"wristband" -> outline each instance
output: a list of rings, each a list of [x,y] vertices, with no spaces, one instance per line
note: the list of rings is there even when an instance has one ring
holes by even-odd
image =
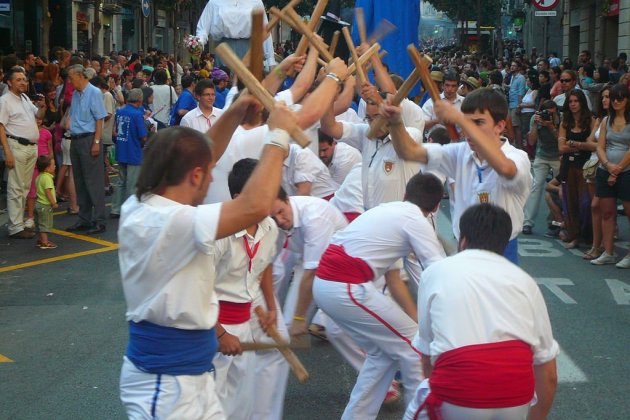
[[[283,79],[287,77],[287,74],[278,66],[276,66],[273,71],[279,78]]]
[[[605,161],[607,162],[603,162],[603,165],[606,169],[609,163],[609,161]]]
[[[343,81],[337,76],[337,74],[331,72],[327,74],[326,77],[329,78],[333,79],[340,87],[343,85]]]
[[[267,145],[271,145],[282,148],[283,150],[288,151],[289,147],[290,137],[288,133],[284,130],[276,128],[276,129],[271,130],[266,134],[264,144]]]
[[[293,320],[298,321],[305,321],[305,318],[300,316],[295,316],[294,315]]]
[[[222,339],[220,338],[222,337],[226,334],[227,330],[223,330],[225,331],[217,337],[218,340]]]

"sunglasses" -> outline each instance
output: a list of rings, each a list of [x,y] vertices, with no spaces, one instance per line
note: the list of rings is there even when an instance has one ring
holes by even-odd
[[[610,100],[613,101],[621,102],[629,98],[626,96],[617,96],[615,97],[610,97]]]
[[[560,79],[560,82],[563,83],[569,83],[573,81],[573,79]]]

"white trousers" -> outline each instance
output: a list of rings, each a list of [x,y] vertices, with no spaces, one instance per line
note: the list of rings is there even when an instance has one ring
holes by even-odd
[[[9,219],[8,228],[9,235],[13,235],[24,230],[24,214],[27,196],[30,189],[33,173],[37,157],[37,145],[22,145],[13,139],[7,138],[8,144],[14,159],[15,164],[13,168],[8,170],[7,187],[7,207]]]
[[[422,374],[420,353],[411,343],[418,326],[394,301],[384,295],[370,282],[356,285],[323,280],[316,277],[313,289],[314,298],[318,306],[340,326],[366,352],[367,357],[361,369],[347,406],[341,419],[375,419],[397,369],[401,371],[405,392],[405,399],[408,404],[417,387],[423,378]]]
[[[215,390],[214,372],[209,372],[199,375],[180,375],[152,374],[141,371],[126,357],[124,357],[120,380],[120,397],[129,419],[186,419],[225,420],[225,416]]]
[[[457,420],[461,419],[474,420],[526,420],[528,415],[530,406],[529,403],[520,406],[503,408],[481,409],[463,407],[444,402],[440,408],[443,420]],[[418,387],[413,399],[408,405],[404,416],[404,420],[428,420],[428,414],[426,409],[421,412],[417,412],[430,392],[429,380],[425,379]]]

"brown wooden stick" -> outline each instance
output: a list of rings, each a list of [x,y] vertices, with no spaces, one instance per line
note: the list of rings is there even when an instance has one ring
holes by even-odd
[[[308,26],[310,32],[314,32],[321,17],[324,12],[326,7],[328,3],[328,0],[318,0],[312,13]],[[296,49],[295,54],[298,56],[304,55],[307,50],[309,42],[308,38],[304,35],[303,35]],[[290,9],[294,9],[293,7]]]
[[[383,61],[382,60],[388,53],[385,49],[378,54],[379,60]],[[365,70],[366,68],[366,72],[370,70],[372,67],[372,61],[370,60],[366,65]]]
[[[300,33],[306,36],[312,46],[316,48],[325,61],[330,62],[333,58],[329,52],[327,46],[318,38],[312,33],[293,9],[289,8],[282,12],[275,7],[270,8],[270,13],[278,17]]]
[[[231,49],[227,43],[222,43],[214,49],[223,62],[234,72],[247,88],[262,104],[270,113],[275,104],[274,98],[252,74]],[[310,139],[297,124],[289,132],[293,140],[303,147],[307,147],[310,143]]]
[[[348,66],[348,75],[352,74],[356,72],[357,64],[361,65],[361,66],[365,65],[368,60],[372,57],[372,55],[376,54],[380,48],[380,44],[375,43],[362,55],[358,59],[358,63],[353,63]]]
[[[430,73],[427,66],[433,62],[428,56],[420,54],[415,45],[411,44],[407,48],[408,53],[417,69],[420,71],[420,77],[425,88],[428,92],[434,104],[441,100],[440,93],[435,83],[430,77]],[[447,123],[446,127],[449,133],[451,140],[457,140],[460,138],[454,125]]]
[[[334,56],[338,43],[340,36],[340,31],[336,30],[333,34],[330,46],[329,47],[329,51],[332,56]]]
[[[269,21],[269,22],[266,29],[267,33],[268,36],[275,27],[281,21],[279,17],[274,15]],[[284,10],[289,7],[293,8],[298,5],[301,1],[302,0],[292,0],[281,10]]]
[[[347,27],[342,27],[342,33],[352,57],[354,63],[359,63],[359,57],[357,53],[356,49],[353,43],[352,38],[349,31]],[[356,68],[357,79],[358,79],[360,85],[362,85],[367,81],[366,77],[365,72],[362,65],[357,65]]]
[[[276,329],[275,325],[271,325],[267,330],[267,334],[280,346],[278,349],[283,355],[289,364],[293,372],[296,376],[300,383],[304,383],[308,380],[309,376],[308,372],[292,350],[288,348],[288,344],[281,336]],[[266,312],[260,305],[254,309],[260,320],[266,317]]]
[[[250,63],[249,67],[250,71],[255,78],[260,81],[263,79],[263,15],[264,11],[261,9],[254,9],[252,12],[252,22],[250,42]]]
[[[374,42],[377,42],[398,28],[395,25],[389,21],[383,18],[368,39],[368,43],[371,44]]]
[[[241,342],[240,344],[242,351],[249,351],[268,350],[284,348],[297,349],[309,349],[311,343],[307,340],[299,340],[296,342],[280,344],[276,343],[256,342]]]
[[[367,43],[366,27],[365,23],[364,12],[363,8],[355,8],[355,16],[360,39],[361,44],[362,43]]]

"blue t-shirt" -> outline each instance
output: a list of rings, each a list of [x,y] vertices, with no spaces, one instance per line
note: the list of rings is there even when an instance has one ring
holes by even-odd
[[[224,108],[227,95],[229,89],[225,88],[222,90],[217,89],[219,88],[215,88],[215,98],[214,107],[219,108],[217,109],[222,109]]]
[[[94,133],[96,130],[96,121],[100,119],[104,119],[107,115],[101,90],[89,83],[82,92],[75,90],[72,97],[70,112],[71,123],[70,130],[70,134],[77,135],[87,133]]]
[[[127,104],[126,106],[116,111],[116,117],[115,121],[117,134],[116,139],[116,145],[115,149],[117,162],[125,164],[138,165],[142,164],[142,148],[141,139],[149,134],[144,123],[143,108]]]
[[[169,126],[179,125],[182,117],[177,114],[179,110],[183,109],[190,110],[197,108],[197,102],[192,94],[188,89],[184,89],[181,94],[178,98],[171,111],[170,121]]]
[[[518,107],[519,103],[522,99],[526,92],[526,80],[524,76],[520,73],[513,76],[510,86],[508,99],[509,103],[509,109],[513,109]]]

